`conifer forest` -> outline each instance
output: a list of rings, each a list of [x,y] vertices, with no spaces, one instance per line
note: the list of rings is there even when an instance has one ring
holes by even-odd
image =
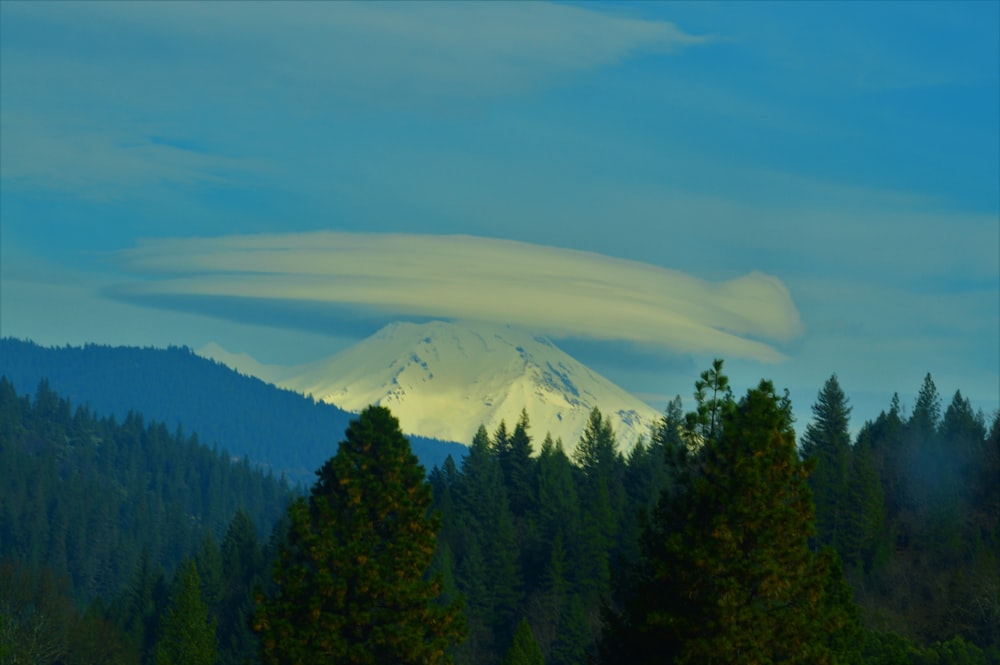
[[[528,417],[477,433],[465,453],[428,468],[422,466],[389,409],[371,406],[330,437],[331,455],[308,486],[293,484],[186,431],[129,412],[125,418],[97,412],[54,391],[47,382],[25,387],[0,378],[0,664],[218,665],[326,663],[454,663],[458,665],[710,663],[1000,663],[1000,415],[976,412],[960,392],[942,396],[928,374],[913,405],[887,395],[884,409],[872,422],[852,423],[849,391],[834,374],[818,388],[809,424],[798,428],[787,392],[764,379],[743,394],[735,394],[719,360],[693,381],[693,399],[672,401],[649,436],[624,453],[607,418],[594,408],[582,438],[572,446],[533,430]]]

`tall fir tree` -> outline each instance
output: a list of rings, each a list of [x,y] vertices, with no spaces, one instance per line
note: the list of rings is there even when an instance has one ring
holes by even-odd
[[[475,635],[477,643],[498,651],[509,641],[518,620],[523,591],[523,585],[513,518],[498,456],[498,449],[492,445],[485,428],[481,426],[476,433],[469,451],[461,463],[461,479],[456,490],[461,518],[468,527],[468,534],[465,560],[459,567],[459,588],[473,599],[472,588],[481,589],[480,593],[469,607],[470,627],[474,630],[482,628],[482,635]],[[494,442],[507,440],[506,430],[502,422]]]
[[[533,635],[530,625],[526,619],[522,619],[515,630],[511,643],[500,665],[544,665],[544,659],[543,654]]]
[[[511,510],[515,517],[523,516],[535,503],[534,488],[532,483],[535,461],[532,457],[532,441],[529,433],[530,423],[527,411],[523,409],[514,430],[506,439],[506,445],[498,454],[508,493]]]
[[[581,470],[582,526],[580,548],[575,581],[587,600],[595,605],[610,592],[612,553],[617,538],[625,503],[624,474],[624,461],[617,447],[617,442],[609,419],[604,418],[596,406],[592,411],[587,425],[574,452],[574,458]]]
[[[440,578],[426,579],[435,551],[439,517],[427,515],[431,500],[431,488],[395,417],[386,408],[371,406],[351,422],[335,456],[323,465],[308,500],[300,498],[289,506],[290,531],[274,570],[275,595],[259,598],[254,627],[261,635],[262,662],[286,665],[326,663],[373,665],[380,663],[451,663],[451,649],[465,633],[458,603],[444,607],[436,601],[442,591]]]
[[[807,426],[802,438],[801,453],[803,458],[815,460],[815,468],[809,479],[815,505],[817,540],[820,546],[832,546],[840,552],[845,508],[848,494],[848,475],[851,453],[849,426],[850,407],[835,373],[825,383],[812,407],[813,421]]]
[[[889,543],[886,526],[884,491],[878,475],[870,425],[865,424],[852,450],[847,492],[843,505],[841,527],[838,537],[838,550],[846,567],[869,572],[884,561],[888,554]]]
[[[605,663],[833,663],[837,646],[845,643],[856,625],[843,580],[835,575],[836,556],[828,550],[818,556],[807,545],[814,531],[812,502],[807,483],[808,465],[798,460],[788,398],[777,395],[771,382],[763,381],[724,416],[718,441],[709,440],[688,466],[675,489],[664,494],[643,537],[644,564],[621,613],[610,615],[601,651]]]
[[[255,661],[259,646],[256,635],[250,630],[250,622],[253,612],[252,590],[258,586],[265,572],[262,551],[252,519],[246,511],[238,510],[231,522],[221,546],[222,563],[225,574],[218,617],[218,632],[220,640],[220,665],[241,665]]]
[[[155,650],[155,665],[215,665],[218,656],[215,620],[209,616],[209,611],[201,595],[201,582],[195,562],[191,559],[177,571],[169,605],[161,621],[158,639]]]

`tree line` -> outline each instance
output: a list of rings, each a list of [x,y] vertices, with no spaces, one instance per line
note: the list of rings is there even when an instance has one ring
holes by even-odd
[[[1000,416],[988,421],[957,392],[944,413],[933,380],[928,375],[909,416],[896,399],[851,441],[848,403],[835,375],[819,391],[812,422],[796,442],[788,397],[765,380],[736,399],[719,360],[695,383],[694,410],[684,413],[680,397],[671,402],[650,437],[623,455],[609,423],[596,408],[572,455],[548,436],[536,450],[526,414],[512,427],[478,431],[466,455],[424,473],[387,409],[370,408],[351,424],[334,457],[321,467],[310,493],[291,502],[266,543],[260,541],[247,513],[237,512],[220,545],[205,538],[168,579],[158,561],[143,556],[119,594],[91,605],[79,621],[97,621],[126,645],[119,662],[294,662],[617,663],[624,662],[983,663],[1000,661],[998,621]],[[0,607],[0,635],[12,632],[20,616]]]

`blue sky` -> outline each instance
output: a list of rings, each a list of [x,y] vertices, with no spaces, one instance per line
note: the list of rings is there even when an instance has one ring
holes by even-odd
[[[897,390],[906,402],[929,371],[947,401],[957,388],[988,412],[1000,405],[1000,3],[400,3],[28,3],[3,1],[0,13],[0,334],[55,344],[219,345],[269,363],[297,363],[325,357],[392,319],[472,318],[514,323],[551,336],[567,351],[658,407],[673,394],[689,395],[698,372],[720,355],[741,390],[765,375],[788,387],[803,418],[825,378],[836,371],[860,419],[874,417]]]

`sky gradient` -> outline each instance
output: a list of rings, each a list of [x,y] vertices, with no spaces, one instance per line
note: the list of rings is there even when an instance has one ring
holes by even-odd
[[[698,372],[720,355],[740,391],[765,376],[790,389],[801,420],[833,371],[855,406],[855,427],[884,408],[895,391],[908,403],[929,371],[947,402],[957,388],[988,413],[1000,405],[1000,3],[307,3],[23,3],[0,2],[0,334],[51,344],[219,345],[267,363],[301,363],[327,356],[394,319],[468,318],[517,324],[551,337],[571,354],[659,408],[673,394],[689,395]]]

